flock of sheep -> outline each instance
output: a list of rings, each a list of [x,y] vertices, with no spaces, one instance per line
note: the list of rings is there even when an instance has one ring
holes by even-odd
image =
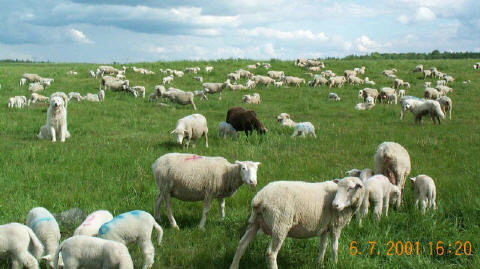
[[[152,165],[152,170],[159,193],[155,199],[154,218],[149,213],[139,210],[124,213],[114,217],[106,210],[93,211],[75,231],[72,237],[60,242],[60,228],[55,218],[46,208],[33,208],[26,217],[26,225],[15,223],[0,225],[0,253],[7,253],[12,257],[12,268],[39,268],[39,260],[46,260],[50,267],[79,268],[133,268],[133,263],[125,243],[137,242],[144,256],[144,269],[153,266],[155,252],[151,239],[153,229],[158,231],[157,242],[162,242],[163,230],[154,219],[160,219],[160,206],[164,204],[168,221],[173,228],[180,229],[172,213],[171,198],[187,201],[203,201],[203,213],[198,227],[203,229],[213,199],[218,199],[221,220],[225,217],[225,198],[231,197],[244,183],[254,188],[257,184],[257,173],[260,163],[253,161],[236,161],[232,163],[222,157],[212,157],[178,153],[168,153],[158,158]],[[337,262],[338,242],[343,227],[349,223],[353,215],[357,215],[360,224],[372,203],[375,217],[379,219],[383,212],[387,216],[390,203],[400,207],[404,189],[411,167],[408,151],[396,142],[384,142],[378,146],[374,158],[373,169],[352,169],[346,172],[346,177],[318,183],[311,183],[299,181],[277,181],[269,183],[257,193],[250,203],[252,211],[247,229],[240,241],[230,268],[238,268],[240,260],[250,242],[259,231],[273,237],[266,253],[269,268],[277,268],[277,256],[285,237],[306,238],[320,235],[320,249],[317,262],[323,261],[329,233],[332,240],[333,261]],[[422,117],[427,115],[434,119],[444,118],[446,110],[451,112],[452,101],[445,95],[453,90],[447,86],[454,78],[435,69],[425,70],[420,64],[412,71],[422,72],[425,78],[432,75],[439,78],[436,89],[425,83],[425,99],[404,95],[410,84],[397,78],[395,69],[382,71],[386,76],[394,79],[391,87],[385,87],[379,90],[368,88],[360,90],[359,97],[365,100],[356,109],[370,109],[378,102],[397,103],[397,89],[402,107],[401,119],[407,109],[414,114],[416,122],[420,122]],[[100,66],[96,71],[90,70],[91,77],[102,76],[101,89],[98,94],[84,97],[77,93],[54,93],[50,98],[38,94],[39,88],[49,86],[53,79],[46,79],[34,74],[24,74],[20,81],[21,86],[30,80],[29,90],[33,92],[28,102],[24,96],[11,97],[7,106],[20,108],[35,102],[49,102],[53,111],[47,111],[47,124],[40,129],[39,138],[55,140],[55,123],[48,123],[57,116],[58,107],[65,109],[63,142],[70,135],[66,128],[66,110],[68,102],[72,100],[104,101],[106,90],[125,91],[145,98],[145,86],[131,87],[125,77],[126,67],[121,70],[108,66]],[[191,104],[195,111],[194,97],[218,93],[220,100],[222,89],[239,90],[250,89],[260,85],[302,85],[306,79],[285,75],[283,71],[268,71],[267,76],[254,75],[249,71],[241,69],[227,75],[225,83],[202,83],[202,91],[188,92],[173,88],[166,90],[165,85],[186,72],[197,74],[201,68],[193,67],[180,71],[168,69],[159,71],[165,74],[162,85],[157,85],[149,98],[151,102],[163,97],[179,104]],[[267,130],[253,110],[247,110],[241,107],[233,107],[228,110],[225,122],[218,123],[218,135],[223,138],[230,136],[238,138],[237,131],[245,131],[246,137],[254,130],[263,135]],[[185,143],[188,148],[190,142],[204,136],[208,148],[208,131],[206,118],[200,114],[193,114],[179,119],[173,132],[179,144]],[[367,71],[362,67],[344,71],[344,76],[337,76],[329,70],[316,74],[308,84],[314,87],[321,85],[340,88],[344,83],[376,85],[368,77],[361,79],[357,76]],[[428,208],[436,209],[436,190],[434,180],[425,174],[410,178],[416,206],[419,202],[422,213]],[[294,128],[293,136],[316,136],[314,125],[310,122],[294,122],[286,112],[277,115],[277,121],[283,126]],[[324,63],[317,60],[298,59],[294,64],[315,73],[325,68]],[[242,97],[243,102],[260,104],[260,95]],[[133,71],[148,75],[155,72],[146,69],[133,67]],[[247,77],[246,85],[230,83]],[[339,102],[340,96],[331,92],[328,97]],[[258,63],[246,67],[254,70],[262,65]],[[205,72],[212,72],[213,66],[205,67]],[[270,64],[262,64],[266,69],[271,68]],[[199,82],[204,80],[200,77],[195,77]],[[73,70],[67,74],[75,75]],[[478,62],[474,68],[480,68]]]

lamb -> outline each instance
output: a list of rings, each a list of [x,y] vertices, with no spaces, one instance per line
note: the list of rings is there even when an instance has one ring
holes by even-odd
[[[449,112],[449,118],[451,121],[452,105],[452,101],[449,97],[445,96],[442,96],[436,99],[440,104],[442,111],[444,114],[445,116],[447,111]]]
[[[59,257],[61,253],[65,269],[74,268],[108,269],[120,268],[123,269],[133,269],[134,267],[131,257],[126,246],[117,242],[94,237],[78,235],[80,236],[74,236],[63,241],[58,248],[55,254],[54,261],[55,268],[59,268],[58,264]]]
[[[203,83],[202,86],[205,93],[213,94],[215,93],[219,93],[219,100],[221,100],[221,94],[222,90],[226,87],[227,83]]]
[[[256,85],[264,85],[269,86],[267,85],[272,84],[276,81],[268,76],[256,75],[252,77],[252,78]]]
[[[397,103],[396,98],[392,97],[392,95],[395,95],[396,97],[396,90],[392,88],[387,87],[383,87],[380,92],[377,98],[381,103],[383,101],[381,100],[386,100],[388,104],[392,99],[395,103],[396,105]]]
[[[374,175],[373,170],[369,168],[366,168],[362,170],[356,169],[352,169],[346,172],[345,174],[348,176],[353,177],[359,177],[364,184],[366,180]]]
[[[145,98],[145,87],[143,86],[135,86],[130,89],[133,90],[137,92],[137,93],[139,92],[142,96],[142,98]]]
[[[393,83],[392,88],[397,89],[401,87],[403,87],[410,88],[410,84],[407,82],[405,82],[401,79],[395,79]]]
[[[90,77],[96,78],[96,74],[93,70],[89,70],[89,73]]]
[[[406,92],[405,89],[400,89],[398,94],[398,98],[400,98],[400,99],[404,97]]]
[[[291,136],[292,138],[297,136],[306,137],[306,135],[313,135],[316,139],[315,128],[311,122],[300,122],[302,123],[298,123],[295,125],[293,134]]]
[[[430,82],[424,82],[424,87],[427,88],[431,87],[432,83]]]
[[[163,230],[161,227],[149,213],[139,210],[135,210],[124,213],[117,216],[110,221],[103,224],[98,231],[98,237],[103,239],[112,240],[123,244],[127,244],[133,242],[137,242],[144,256],[144,264],[142,268],[145,269],[152,267],[154,260],[154,256],[155,252],[154,247],[151,241],[151,236],[153,228],[154,228],[158,231],[157,242],[160,245],[163,235]]]
[[[44,102],[49,102],[49,97],[44,96],[36,93],[32,93],[29,100],[28,101],[27,105],[30,105],[31,103]]]
[[[454,78],[453,77],[449,75],[445,75],[443,78],[446,82],[447,84],[454,81]]]
[[[50,267],[53,268],[54,266],[52,261],[59,243],[61,237],[60,230],[59,226],[53,215],[46,209],[42,207],[37,207],[30,210],[26,217],[26,225],[32,229],[45,248],[45,253],[46,255],[41,258],[48,262]]]
[[[436,189],[435,184],[432,178],[426,175],[421,174],[415,177],[410,178],[411,186],[414,191],[415,203],[415,207],[418,207],[418,203],[420,200],[420,207],[422,214],[425,214],[425,210],[428,208],[432,208],[436,211]]]
[[[277,82],[278,81],[274,82],[274,86],[277,87],[282,87],[284,83],[282,82],[284,81],[279,81]]]
[[[200,96],[202,100],[203,99],[208,99],[203,90],[196,90],[192,92],[194,95],[195,96]]]
[[[438,91],[437,89],[433,88],[425,88],[424,93],[424,98],[427,99],[436,99],[443,95],[443,93]]]
[[[72,101],[70,100],[75,99],[77,101],[81,101],[85,98],[78,92],[69,92],[68,97],[68,101]]]
[[[357,73],[355,71],[351,70],[345,70],[344,73],[344,77],[347,78],[351,76],[355,77]]]
[[[238,73],[230,73],[227,75],[227,79],[230,79],[235,80],[235,81],[240,79],[240,74]]]
[[[316,183],[310,183],[299,181],[279,181],[271,182],[256,194],[251,203],[252,211],[246,231],[240,241],[231,265],[229,269],[238,269],[240,260],[250,242],[260,230],[273,237],[266,253],[269,269],[277,269],[277,255],[286,236],[297,238],[306,238],[320,235],[320,248],[317,262],[322,264],[328,240],[327,236],[329,232],[332,240],[332,252],[334,263],[338,261],[338,241],[343,227],[349,223],[352,216],[359,208],[365,194],[363,183],[357,177],[346,177],[339,181],[331,181]]]
[[[193,79],[200,82],[203,82],[203,77],[199,76],[194,76]]]
[[[375,103],[376,98],[377,99],[379,94],[377,89],[367,88],[363,88],[365,89],[359,90],[359,95],[358,93],[359,98],[362,98],[366,103],[366,98],[368,97],[372,97]]]
[[[32,269],[40,269],[38,261],[44,250],[44,248],[41,242],[32,230],[32,229],[25,225],[18,223],[10,223],[8,224],[0,225],[0,254],[6,254],[12,257],[12,268],[21,268],[26,267]]]
[[[101,90],[97,93],[99,94],[95,94],[87,93],[85,97],[84,96],[84,100],[92,102],[99,102],[104,101],[105,95],[104,90]]]
[[[319,76],[315,76],[313,80],[312,86],[315,87],[319,85],[327,85],[328,81],[325,77]]]
[[[246,136],[252,133],[254,128],[259,134],[264,134],[268,131],[264,126],[259,120],[255,112],[251,110],[246,110],[240,107],[234,107],[229,109],[227,113],[226,122],[231,124],[237,132],[240,131],[244,131]]]
[[[27,79],[22,77],[19,81],[19,85],[22,86],[26,84],[28,80]]]
[[[285,74],[284,75],[284,71],[275,71],[271,70],[267,72],[267,76],[268,76],[273,79],[278,79],[282,78]]]
[[[364,82],[364,80],[355,76],[349,76],[348,79],[347,79],[350,84],[355,85],[362,85]]]
[[[421,64],[419,64],[413,68],[412,72],[423,72],[424,68],[425,67]]]
[[[28,103],[26,97],[24,96],[16,96],[9,98],[8,107],[11,108],[22,108],[29,104]]]
[[[232,125],[226,122],[220,122],[218,126],[218,137],[225,139],[228,136],[234,137],[236,139],[238,138],[238,134],[235,129]]]
[[[257,172],[260,162],[246,161],[237,161],[233,164],[223,157],[210,157],[181,153],[168,153],[158,158],[152,165],[152,169],[159,192],[155,204],[155,216],[158,220],[160,216],[160,205],[165,202],[166,213],[170,223],[173,228],[179,229],[179,228],[173,216],[170,201],[172,197],[185,201],[203,201],[203,208],[202,217],[198,227],[203,230],[206,221],[206,217],[211,205],[212,199],[217,199],[220,207],[220,217],[222,221],[225,216],[225,198],[233,196],[239,187],[245,183],[254,188],[257,184]]]
[[[194,102],[194,95],[192,92],[174,91],[170,91],[166,93],[166,97],[171,101],[175,103],[184,105],[191,104],[194,110],[198,110],[197,109]]]
[[[390,69],[392,70],[386,69],[388,70],[383,70],[381,73],[387,77],[390,77],[395,76],[396,78],[395,73],[398,71],[395,69]]]
[[[445,80],[437,80],[436,83],[437,88],[439,86],[446,86],[447,85],[447,81]]]
[[[100,228],[103,224],[112,220],[113,216],[109,211],[105,210],[97,210],[88,215],[84,221],[76,228],[73,235],[75,236],[79,235],[90,236],[97,236]]]
[[[45,88],[41,83],[37,82],[33,83],[30,83],[28,89],[30,92],[34,92],[43,91]]]
[[[106,80],[104,84],[104,89],[106,90],[110,89],[114,91],[122,91],[120,90],[126,91],[129,87],[129,80],[124,80],[126,81],[121,80],[117,80],[116,79],[112,80]],[[101,81],[103,82],[103,80]]]
[[[27,81],[32,82],[41,82],[39,81],[43,78],[37,74],[34,74],[26,73],[22,75],[22,78],[25,78]]]
[[[286,85],[295,84],[296,87],[299,87],[301,83],[305,84],[305,79],[297,77],[291,76],[285,76],[281,78],[283,79],[282,80]]]
[[[186,145],[188,149],[191,140],[195,141],[202,136],[205,136],[206,146],[208,149],[208,130],[206,118],[200,114],[193,114],[180,119],[177,121],[176,128],[170,134],[176,134],[176,140],[178,144],[182,145],[183,140],[187,139]],[[192,146],[195,147],[195,144]]]
[[[333,87],[334,86],[338,86],[336,87],[341,88],[346,81],[346,78],[343,76],[333,76],[335,77],[330,77],[329,82],[329,88]]]
[[[381,174],[387,177],[392,184],[398,186],[400,193],[396,202],[397,209],[401,206],[401,197],[405,183],[406,179],[410,173],[411,169],[411,164],[409,155],[407,150],[399,144],[395,142],[382,142],[378,147],[376,152],[374,156],[374,168],[375,174]]]
[[[200,68],[196,67],[187,67],[184,69],[184,73],[192,73],[197,74],[198,72],[199,70],[200,72]]]
[[[254,95],[244,95],[242,98],[242,103],[255,104],[259,104],[261,103],[261,99],[259,94],[257,93],[252,94]]]
[[[425,80],[427,77],[432,77],[432,75],[433,75],[431,70],[423,70],[423,75]]]
[[[372,85],[376,85],[377,84],[373,81],[369,80],[369,78],[367,77],[365,77],[364,82],[364,84]]]
[[[210,66],[206,66],[205,68],[205,72],[208,72],[206,73],[211,72],[212,72],[214,68],[215,67]]]
[[[184,72],[183,71],[173,70],[173,75],[179,77],[183,77],[184,76]]]
[[[163,85],[170,84],[174,77],[171,75],[164,77],[162,80]]]
[[[339,95],[333,92],[330,92],[328,96],[329,101],[330,100],[339,101],[341,100],[339,96],[337,96]]]
[[[246,89],[252,89],[256,87],[256,85],[255,81],[249,79],[245,84]]]
[[[445,86],[439,85],[441,86],[437,86],[436,88],[441,94],[442,95],[446,95],[451,92],[453,91],[453,89],[447,86]]]
[[[357,74],[363,74],[361,75],[365,74],[365,66],[363,66],[359,68],[354,68],[354,69],[353,71]]]
[[[366,180],[364,183],[365,189],[365,193],[363,201],[361,207],[359,211],[359,224],[361,227],[362,219],[363,217],[368,214],[368,209],[371,202],[374,206],[374,214],[377,220],[379,220],[382,214],[382,207],[385,213],[385,216],[389,216],[388,215],[389,204],[393,204],[397,203],[397,199],[399,199],[401,192],[398,186],[391,183],[388,178],[383,175],[374,175]]]
[[[246,87],[246,86],[238,84],[230,84],[230,81],[228,80],[224,83],[226,83],[226,88],[231,90],[234,91],[239,91],[248,89]]]
[[[290,119],[290,115],[286,113],[282,113],[277,116],[276,115],[277,122],[279,122],[282,126],[286,126],[294,128],[297,124],[297,123]]]
[[[364,103],[357,103],[355,107],[356,110],[368,110],[372,109],[375,105],[374,99],[370,96],[369,96],[365,99]]]
[[[233,73],[238,73],[240,76],[240,78],[250,78],[254,75],[249,71],[241,69],[238,70],[237,70]]]

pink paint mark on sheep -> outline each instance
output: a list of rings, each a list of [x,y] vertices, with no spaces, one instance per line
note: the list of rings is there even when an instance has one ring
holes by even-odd
[[[82,225],[83,226],[90,226],[95,218],[96,218],[96,215],[91,215],[93,216],[90,216],[86,219]]]
[[[195,160],[203,158],[202,156],[194,155],[191,156],[193,157],[189,157],[185,158],[185,161]]]

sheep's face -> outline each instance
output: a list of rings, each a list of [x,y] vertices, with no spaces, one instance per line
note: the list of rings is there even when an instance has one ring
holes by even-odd
[[[240,172],[242,179],[242,181],[251,186],[251,187],[255,187],[257,184],[257,173],[258,167],[261,163],[260,162],[244,161],[237,161],[239,160],[235,161],[235,164],[238,164],[240,167]]]
[[[359,177],[362,171],[358,169],[352,169],[346,172],[347,177],[348,176],[353,177]]]
[[[397,204],[401,196],[401,192],[397,185],[393,185],[392,188],[392,190],[390,194],[390,198],[389,203],[393,205],[393,204]]]
[[[332,207],[339,212],[348,207],[358,205],[363,198],[364,192],[364,187],[362,181],[357,177],[346,177],[339,181],[333,181],[338,184],[338,189],[334,199],[332,203]]]

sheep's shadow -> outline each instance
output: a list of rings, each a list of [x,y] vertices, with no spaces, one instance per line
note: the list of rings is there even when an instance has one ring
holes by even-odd
[[[165,141],[158,143],[154,145],[154,148],[157,149],[165,149],[169,150],[176,149],[181,149],[182,147],[182,146],[172,141]]]

